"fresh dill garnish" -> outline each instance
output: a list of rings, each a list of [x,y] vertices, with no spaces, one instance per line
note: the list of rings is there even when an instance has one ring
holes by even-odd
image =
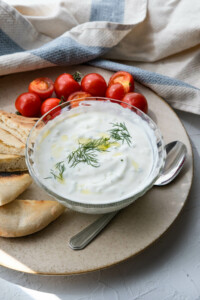
[[[59,161],[61,162],[56,163],[55,168],[57,170],[50,169],[50,173],[53,177],[54,179],[63,180],[63,174],[65,170],[65,168],[64,161]],[[48,179],[53,178],[51,177],[47,177],[43,179]],[[57,172],[58,170],[58,174]]]
[[[85,143],[79,143],[79,145],[83,146],[84,150],[85,149],[95,150],[100,152],[102,151],[106,151],[109,146],[109,142],[110,138],[106,137],[102,137],[98,139],[92,139]]]
[[[78,164],[82,162],[92,166],[95,167],[100,167],[99,163],[97,159],[97,153],[95,152],[100,152],[107,151],[107,148],[109,148],[109,138],[98,138],[100,139],[89,140],[89,141],[85,143],[80,143],[79,141],[79,145],[77,149],[70,154],[67,157],[69,165],[71,163],[70,167],[74,167]]]
[[[64,161],[59,161],[61,162],[56,163],[55,168],[58,169],[63,175],[64,169],[65,171],[64,163],[63,165]]]
[[[126,142],[130,147],[131,143],[131,137],[125,124],[126,123],[111,123],[113,128],[109,130],[110,136],[108,137],[102,137],[98,139],[86,139],[86,142],[81,142],[81,138],[78,142],[78,148],[70,153],[67,157],[68,163],[70,167],[74,167],[80,163],[85,163],[93,167],[99,167],[100,165],[97,156],[98,152],[106,152],[108,148],[113,146],[114,142],[118,141],[122,141],[122,143]],[[61,161],[56,164],[54,169],[50,169],[50,173],[53,177],[54,179],[63,180],[63,174],[66,168],[64,162],[65,161]],[[53,178],[51,177],[47,177],[43,179],[48,179]]]
[[[97,158],[97,152],[101,152],[106,151],[112,145],[113,141],[122,141],[123,144],[125,140],[130,147],[131,143],[131,137],[129,133],[125,124],[123,123],[112,123],[113,128],[109,130],[110,136],[111,137],[104,137],[97,139],[92,139],[85,143],[80,143],[79,141],[79,145],[77,149],[68,155],[67,160],[68,158],[68,164],[71,164],[70,167],[74,167],[78,164],[82,162],[92,166],[95,167],[99,167],[100,165]]]
[[[110,134],[110,137],[115,140],[119,141],[121,140],[123,144],[125,140],[130,147],[131,143],[131,137],[125,124],[126,123],[111,123],[113,126],[113,128],[109,130]]]

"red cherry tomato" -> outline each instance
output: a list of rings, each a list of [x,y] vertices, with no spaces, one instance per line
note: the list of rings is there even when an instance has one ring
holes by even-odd
[[[108,98],[120,100],[125,96],[125,93],[123,85],[120,83],[115,83],[109,86],[108,87],[106,91],[106,97]],[[117,100],[116,103],[118,103]]]
[[[97,96],[101,97],[105,96],[105,93],[107,88],[107,84],[105,80],[100,74],[94,73],[90,73],[83,77],[81,84],[82,90],[88,93],[89,93],[93,96]]]
[[[109,81],[108,86],[109,86],[115,83],[121,83],[123,86],[126,94],[127,93],[132,92],[134,89],[134,80],[133,76],[129,73],[124,71],[119,71],[112,75]]]
[[[41,115],[44,115],[45,114],[52,109],[60,104],[61,104],[61,100],[57,98],[48,98],[50,99],[46,99],[42,104],[41,109]],[[56,116],[60,114],[61,109],[62,108],[58,107],[55,109],[47,115],[45,119],[48,120],[55,118]]]
[[[91,97],[91,94],[81,91],[73,93],[68,97],[68,101],[72,102],[70,103],[71,107],[75,107],[79,106],[79,104],[80,102],[85,100],[87,97]],[[72,101],[74,100],[78,100],[81,99],[80,101]]]
[[[130,106],[128,104],[132,105],[136,107],[145,113],[149,112],[148,111],[148,104],[146,99],[142,94],[136,93],[132,92],[134,93],[128,93],[123,97],[122,101],[127,103],[121,103],[122,106],[130,108]]]
[[[34,80],[29,84],[29,92],[32,92],[36,94],[43,100],[47,99],[47,98],[51,97],[52,94],[54,90],[54,85],[53,81],[49,78],[45,77],[41,77]]]
[[[20,95],[18,97],[15,102],[15,106],[16,108],[20,113],[22,115],[26,117],[38,117],[40,114],[41,100],[39,96],[37,94],[28,92],[27,93],[23,93]]]
[[[58,98],[64,97],[65,99],[66,100],[67,100],[68,96],[73,93],[80,90],[81,88],[80,84],[75,80],[71,74],[65,73],[57,77],[57,78],[55,81],[54,86],[55,92]]]

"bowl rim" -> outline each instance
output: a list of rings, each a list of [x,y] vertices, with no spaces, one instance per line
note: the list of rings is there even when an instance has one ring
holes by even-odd
[[[28,169],[30,174],[38,186],[45,190],[50,196],[55,198],[58,201],[65,205],[67,204],[73,209],[72,207],[93,208],[98,208],[117,207],[127,203],[127,205],[131,204],[135,200],[143,195],[152,187],[159,176],[164,167],[166,158],[166,153],[164,145],[164,142],[162,134],[160,130],[154,121],[146,114],[142,111],[136,107],[124,101],[110,98],[93,96],[91,97],[86,97],[80,98],[76,100],[66,101],[53,108],[39,118],[30,131],[27,139],[26,144],[25,158]],[[134,109],[135,111],[140,113],[139,117],[143,116],[151,122],[154,126],[156,130],[159,135],[160,140],[162,144],[162,160],[158,172],[157,176],[153,177],[153,178],[148,185],[144,187],[135,194],[126,197],[120,200],[113,200],[106,203],[101,203],[97,202],[90,203],[84,200],[84,202],[79,202],[75,200],[71,200],[60,195],[51,190],[39,180],[38,176],[36,175],[30,162],[29,161],[30,156],[29,155],[29,144],[32,133],[39,123],[50,113],[60,107],[60,108],[70,106],[71,101],[79,103],[79,102],[83,103],[89,101],[96,101],[101,100],[105,102],[118,103],[122,103],[127,104],[129,108]]]

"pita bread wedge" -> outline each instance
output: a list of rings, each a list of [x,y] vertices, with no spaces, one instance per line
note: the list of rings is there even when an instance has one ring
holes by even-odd
[[[18,115],[11,113],[6,112],[2,110],[0,110],[0,128],[6,130],[17,138],[24,143],[26,143],[26,140],[31,129],[35,124],[37,122],[38,118],[29,118]]]
[[[28,188],[28,187],[32,182],[32,180],[30,176],[27,172],[11,172],[13,173],[7,172],[0,172],[0,206],[4,205],[12,201],[17,198],[18,194],[19,195]]]
[[[65,208],[64,206],[55,201],[45,200],[47,201],[41,200],[16,200],[6,205],[1,207],[0,208],[0,236],[5,237],[19,237],[28,235],[36,232],[46,227],[50,223],[60,216],[64,212]]]
[[[9,154],[25,155],[25,144],[23,143],[18,139],[7,131],[3,129],[0,128],[0,153]]]
[[[23,156],[8,154],[0,154],[0,172],[4,172],[23,171],[27,170],[26,162],[25,161],[25,157]]]

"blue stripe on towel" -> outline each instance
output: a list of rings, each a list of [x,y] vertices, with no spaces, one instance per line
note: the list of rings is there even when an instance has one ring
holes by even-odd
[[[194,89],[199,90],[199,89],[191,85],[177,79],[166,76],[153,72],[141,69],[136,67],[114,62],[107,60],[99,59],[97,59],[87,63],[90,65],[106,69],[113,71],[119,71],[121,70],[126,71],[132,74],[136,80],[137,81],[143,84],[153,84],[169,86],[181,86]]]
[[[12,53],[24,51],[25,50],[18,45],[4,32],[0,29],[0,55],[3,55],[12,54]]]
[[[77,42],[73,39],[69,37],[63,36],[62,36],[44,45],[39,48],[32,50],[29,52],[44,59],[51,62],[51,63],[59,65],[68,65],[79,64],[95,58],[103,54],[109,50],[109,48],[99,47],[95,47],[83,45]]]
[[[92,3],[91,8],[90,21],[101,21],[114,22],[123,23],[124,17],[124,9],[125,3],[124,5],[124,0],[93,0]]]

